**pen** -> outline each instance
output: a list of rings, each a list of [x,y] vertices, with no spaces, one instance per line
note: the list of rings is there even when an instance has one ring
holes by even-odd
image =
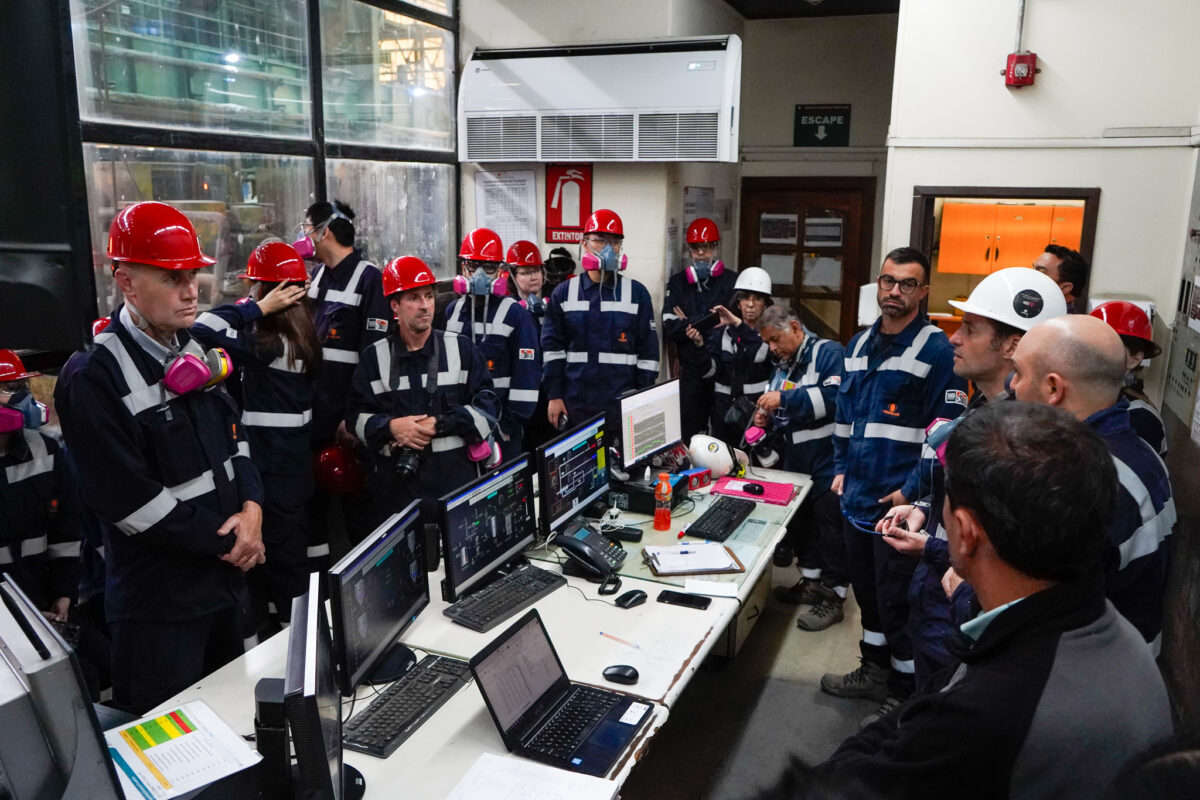
[[[602,631],[600,633],[601,636],[637,649],[641,649],[639,645],[630,641],[621,638]]]

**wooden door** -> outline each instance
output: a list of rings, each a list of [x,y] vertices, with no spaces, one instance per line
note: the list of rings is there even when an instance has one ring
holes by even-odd
[[[1009,267],[1029,267],[1044,250],[1051,237],[1051,230],[1054,207],[1049,205],[1020,205],[998,204],[992,261],[992,271]]]
[[[1063,206],[1055,205],[1053,209],[1053,217],[1049,242],[1076,250],[1080,249],[1082,238],[1084,215],[1084,209],[1082,205]]]
[[[741,235],[739,241],[739,269],[759,265],[771,275],[773,296],[795,308],[805,325],[820,336],[846,342],[856,330],[858,286],[869,281],[875,183],[874,178],[748,178],[743,181],[741,208]]]
[[[994,246],[994,236],[998,206],[992,203],[957,203],[947,202],[943,204],[937,261],[937,270],[941,273],[950,273],[987,275],[992,269]]]

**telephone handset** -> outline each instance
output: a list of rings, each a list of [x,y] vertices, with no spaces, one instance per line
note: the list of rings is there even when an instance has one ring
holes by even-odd
[[[626,558],[626,551],[605,537],[585,526],[570,534],[558,537],[554,540],[566,554],[590,572],[606,576],[615,573]]]

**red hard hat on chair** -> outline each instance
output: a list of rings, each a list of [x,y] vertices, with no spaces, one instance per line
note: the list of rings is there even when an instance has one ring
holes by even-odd
[[[420,259],[414,256],[402,256],[392,260],[386,265],[382,274],[382,284],[384,296],[389,296],[396,293],[423,286],[434,285],[436,280],[428,266]]]
[[[706,218],[698,218],[689,225],[686,234],[686,240],[688,245],[701,244],[714,244],[720,242],[720,230],[713,220]]]
[[[1102,303],[1090,312],[1091,316],[1101,319],[1116,331],[1127,344],[1136,348],[1140,347],[1146,358],[1153,358],[1161,354],[1161,347],[1153,341],[1153,330],[1150,318],[1141,308],[1131,302],[1118,300]]]
[[[111,223],[106,253],[108,258],[115,263],[127,262],[143,264],[170,270],[194,270],[215,264],[216,260],[202,253],[196,232],[191,222],[181,211],[167,204],[153,201],[145,201],[128,206],[120,211]]]
[[[615,212],[607,209],[601,209],[592,213],[584,225],[583,234],[598,233],[606,233],[624,238],[622,220]]]
[[[16,381],[41,375],[41,373],[27,371],[18,355],[11,349],[0,349],[0,382]]]
[[[297,282],[302,283],[307,280],[308,276],[303,260],[293,247],[281,241],[272,241],[258,245],[248,258],[246,271],[237,278],[268,282]]]
[[[504,260],[504,252],[502,242],[498,234],[488,228],[476,228],[464,238],[458,255],[460,259],[475,261],[500,262]]]
[[[506,258],[506,263],[513,266],[543,266],[543,261],[539,250],[535,244],[527,240],[518,240],[509,249]]]
[[[363,472],[352,450],[341,444],[333,444],[318,452],[314,465],[316,483],[324,490],[333,494],[348,495],[361,494],[365,488]]]

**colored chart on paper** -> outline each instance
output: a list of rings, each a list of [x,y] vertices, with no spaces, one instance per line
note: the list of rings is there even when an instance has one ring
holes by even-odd
[[[164,800],[197,790],[257,762],[261,758],[202,701],[194,701],[157,716],[144,719],[105,733],[109,752],[127,797],[148,800]]]

